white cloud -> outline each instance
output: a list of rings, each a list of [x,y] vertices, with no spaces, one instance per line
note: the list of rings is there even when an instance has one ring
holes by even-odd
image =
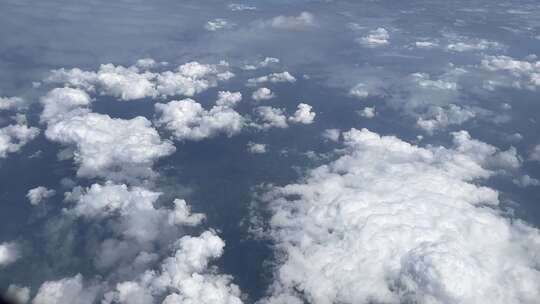
[[[460,42],[452,43],[447,45],[447,50],[457,52],[461,52],[481,50],[485,50],[495,48],[500,48],[500,45],[496,42],[489,41],[482,39],[481,40],[469,42]]]
[[[5,158],[10,153],[14,153],[19,151],[23,147],[30,141],[36,137],[39,133],[39,129],[33,127],[29,127],[25,124],[15,124],[9,125],[0,129],[0,158]]]
[[[262,68],[277,64],[281,61],[277,58],[271,57],[266,57],[265,59],[255,64],[246,64],[243,66],[242,67],[243,70],[255,70],[259,68]]]
[[[341,134],[341,131],[338,129],[325,129],[322,134],[323,138],[336,142],[338,142]]]
[[[205,26],[205,29],[209,31],[216,31],[224,29],[229,29],[235,26],[234,25],[234,24],[222,18],[217,18],[207,22]]]
[[[281,73],[274,73],[256,78],[252,78],[248,79],[247,85],[250,86],[256,86],[256,85],[268,82],[274,83],[278,83],[287,82],[292,83],[296,82],[296,78],[289,73],[288,71],[285,71]]]
[[[390,43],[388,40],[390,38],[389,34],[387,30],[383,28],[377,28],[377,29],[370,31],[368,35],[364,37],[357,39],[357,42],[366,47],[375,47],[384,46]]]
[[[451,104],[446,107],[435,106],[429,107],[427,112],[417,119],[417,125],[427,132],[431,134],[438,130],[443,129],[451,125],[459,125],[475,117],[477,115],[473,110],[455,105]]]
[[[91,289],[85,289],[83,285],[83,278],[81,274],[74,275],[76,276],[61,279],[56,281],[47,281],[42,284],[32,302],[32,304],[62,304],[66,303],[75,304],[93,304],[97,293]]]
[[[278,108],[274,108],[269,106],[261,106],[256,108],[255,107],[255,111],[262,122],[261,124],[257,124],[254,126],[264,129],[268,129],[273,127],[282,128],[288,128],[287,119],[285,115],[283,110]]]
[[[309,105],[304,103],[300,103],[299,105],[298,103],[297,109],[293,116],[289,116],[288,120],[293,123],[308,124],[312,124],[314,121],[316,114],[315,112],[312,112],[312,106]]]
[[[219,98],[215,105],[209,110],[205,110],[202,105],[191,99],[178,100],[172,101],[166,104],[159,103],[154,106],[159,117],[155,124],[173,132],[176,139],[181,140],[200,140],[220,134],[225,134],[229,136],[235,135],[241,131],[245,124],[244,118],[232,108],[241,98],[240,93],[220,92]]]
[[[263,24],[265,25],[280,29],[300,29],[309,27],[314,25],[315,21],[314,15],[308,12],[302,12],[297,16],[282,16],[284,15],[277,16],[266,22]]]
[[[540,185],[540,181],[539,180],[528,175],[524,175],[517,178],[516,178],[512,180],[514,184],[515,184],[518,186],[523,188],[531,186],[538,186]]]
[[[58,121],[74,116],[88,113],[89,109],[86,107],[90,105],[91,101],[89,96],[86,92],[79,89],[69,88],[56,88],[50,91],[44,96],[40,100],[43,105],[43,110],[40,117],[42,122],[52,123]]]
[[[4,243],[0,243],[0,268],[7,266],[17,261],[17,260],[21,258],[21,249],[19,244],[15,242],[2,242]]]
[[[259,143],[249,142],[247,145],[247,149],[249,153],[256,154],[263,154],[267,152],[267,148],[266,150],[267,145]]]
[[[310,171],[301,183],[275,188],[263,196],[273,212],[269,231],[282,257],[276,269],[272,295],[265,303],[303,303],[303,297],[309,303],[398,303],[403,302],[428,303],[534,303],[540,296],[540,272],[535,267],[539,262],[540,236],[539,231],[518,220],[510,220],[501,215],[497,208],[499,194],[492,189],[477,185],[479,179],[495,174],[483,165],[496,156],[476,146],[482,144],[458,134],[454,148],[431,147],[423,148],[406,143],[393,136],[380,136],[367,130],[352,130],[344,134],[346,148],[343,156],[333,162]]]
[[[540,162],[540,144],[537,144],[533,149],[531,153],[530,154],[530,159],[534,161]]]
[[[109,64],[101,65],[98,71],[83,71],[77,68],[68,70],[62,69],[52,71],[51,75],[46,80],[47,82],[60,83],[93,92],[116,97],[122,100],[132,100],[144,98],[151,98],[173,96],[177,95],[192,96],[217,85],[219,81],[224,81],[234,77],[233,73],[225,70],[223,65],[202,64],[197,62],[189,62],[179,66],[176,70],[157,73],[146,71],[150,68],[156,66],[156,62],[149,58],[138,60],[135,66],[126,67]]]
[[[275,97],[275,94],[269,89],[265,87],[263,87],[258,89],[252,93],[252,98],[257,101],[267,100],[271,99]]]
[[[5,110],[17,110],[15,111],[23,110],[27,108],[28,108],[29,103],[24,99],[19,97],[0,97],[0,111]]]
[[[210,260],[221,257],[225,243],[213,232],[207,231],[196,237],[184,236],[174,246],[175,252],[173,256],[165,259],[162,263],[159,271],[147,271],[136,280],[122,282],[116,285],[116,290],[105,294],[104,304],[115,303],[125,304],[140,303],[154,303],[154,297],[164,298],[163,303],[167,304],[180,303],[223,304],[242,304],[240,289],[236,285],[232,284],[230,276],[216,274],[208,269],[208,264]]]
[[[19,304],[25,304],[29,301],[30,297],[30,289],[27,287],[21,287],[17,285],[12,284],[11,283],[5,293],[5,299],[9,301],[10,303]]]
[[[418,41],[414,43],[417,48],[428,49],[434,48],[438,46],[439,45],[435,42],[425,41]]]
[[[38,187],[31,189],[28,191],[26,196],[32,205],[38,205],[42,202],[55,195],[55,190],[51,189],[46,189],[48,188],[42,186],[38,186]]]
[[[376,114],[375,107],[365,107],[365,108],[359,111],[358,112],[360,116],[367,118],[371,118],[375,117]]]
[[[497,86],[506,87],[514,87],[519,89],[523,88],[531,90],[536,90],[540,85],[540,61],[533,61],[517,60],[507,56],[485,56],[482,60],[481,65],[484,70],[498,73],[487,79],[484,85],[487,89],[492,89]],[[506,75],[501,75],[501,71],[509,73]]]
[[[228,8],[232,11],[249,11],[256,10],[256,7],[252,6],[250,6],[243,4],[232,3],[228,5]]]
[[[370,95],[366,85],[362,83],[359,83],[349,90],[349,95],[362,99],[367,97]]]
[[[116,179],[122,179],[139,177],[147,177],[153,175],[152,164],[159,158],[172,154],[176,150],[170,142],[161,140],[157,132],[146,118],[140,116],[127,120],[111,118],[107,115],[91,113],[75,116],[50,124],[45,133],[47,139],[67,145],[75,149],[73,156],[79,167],[77,175],[87,177],[94,177],[98,176]]]

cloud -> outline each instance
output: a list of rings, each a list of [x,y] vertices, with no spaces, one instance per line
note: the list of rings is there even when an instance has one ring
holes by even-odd
[[[235,26],[234,25],[234,24],[222,18],[217,18],[207,22],[205,26],[205,29],[209,31],[216,31],[224,29],[229,29]]]
[[[263,87],[258,89],[252,93],[252,98],[257,101],[267,100],[271,99],[275,97],[275,94],[269,89],[265,87]]]
[[[496,74],[485,78],[489,78],[484,83],[485,88],[489,89],[493,89],[498,86],[503,87],[514,87],[519,89],[524,88],[530,90],[536,90],[540,85],[540,61],[533,61],[517,60],[507,56],[485,56],[481,62],[481,67],[487,71],[496,72]],[[506,75],[500,72],[506,72]]]
[[[282,16],[284,15],[277,16],[264,23],[264,26],[268,26],[279,29],[301,29],[313,26],[315,22],[314,15],[308,12],[302,12],[297,16]]]
[[[256,113],[262,122],[262,123],[253,125],[262,129],[268,129],[273,127],[282,128],[288,128],[287,119],[283,110],[278,108],[274,108],[269,106],[261,106],[254,109]]]
[[[202,105],[191,99],[176,100],[165,104],[159,103],[154,106],[159,117],[156,121],[156,124],[172,132],[177,140],[200,140],[220,134],[225,134],[228,136],[232,136],[240,132],[245,124],[244,118],[232,108],[241,98],[240,93],[221,92],[216,105],[209,110],[205,110]]]
[[[26,196],[32,205],[38,205],[42,202],[55,195],[55,190],[51,189],[46,189],[48,188],[42,186],[38,186],[38,187],[31,189],[28,191]]]
[[[267,152],[267,148],[266,150],[267,145],[259,143],[249,142],[247,145],[247,149],[249,153],[256,154],[263,154]]]
[[[93,304],[96,297],[96,290],[92,289],[85,289],[83,283],[83,278],[81,274],[74,275],[76,276],[61,279],[56,281],[47,281],[42,284],[32,302],[32,304],[61,304],[65,303],[80,304]]]
[[[535,161],[540,162],[540,144],[537,144],[533,149],[531,153],[530,154],[529,159]]]
[[[383,28],[377,28],[377,29],[370,31],[368,35],[364,37],[357,39],[357,42],[363,46],[368,47],[378,47],[387,45],[389,43],[388,39],[390,38],[389,34],[387,30]]]
[[[18,97],[0,97],[0,111],[7,110],[17,110],[15,111],[23,110],[28,108],[29,104],[25,99]]]
[[[256,7],[252,6],[245,5],[245,4],[232,3],[228,5],[228,8],[232,11],[251,11],[256,10]]]
[[[415,44],[416,48],[426,49],[430,49],[433,48],[438,47],[438,43],[434,42],[426,41],[416,41]]]
[[[17,152],[29,142],[36,137],[39,133],[39,129],[33,127],[29,127],[24,123],[17,123],[0,128],[0,158],[5,158],[9,153],[13,153]]]
[[[371,118],[375,117],[376,114],[375,107],[365,107],[365,108],[359,111],[358,110],[359,115],[365,118]]]
[[[325,129],[322,134],[323,138],[324,138],[331,141],[338,142],[341,134],[341,131],[338,129]]]
[[[497,152],[493,153],[491,146],[471,139],[463,133],[456,133],[454,147],[417,147],[392,136],[381,136],[365,129],[359,130],[354,129],[344,133],[345,151],[338,159],[308,172],[300,183],[274,188],[261,197],[268,204],[273,215],[269,222],[271,237],[274,241],[280,258],[276,267],[272,295],[263,303],[363,303],[373,302],[396,303],[406,302],[425,303],[534,303],[540,295],[540,272],[535,267],[540,261],[536,253],[540,248],[540,236],[539,231],[518,220],[505,218],[498,209],[498,194],[495,190],[478,185],[478,180],[496,173],[484,165],[497,162]]]
[[[94,113],[88,113],[71,117],[49,124],[45,132],[46,137],[50,140],[64,144],[74,149],[73,158],[80,165],[76,175],[84,177],[105,177],[115,179],[121,179],[141,177],[147,177],[153,175],[152,164],[159,158],[172,154],[175,150],[174,146],[168,141],[162,141],[157,132],[151,125],[150,121],[143,117],[137,117],[128,120],[113,118],[107,115]]]
[[[247,85],[250,86],[256,86],[256,85],[268,82],[273,83],[280,83],[287,82],[292,83],[296,82],[296,78],[289,73],[288,71],[285,71],[281,73],[274,73],[256,78],[252,78],[248,79]]]
[[[40,100],[43,106],[43,110],[40,117],[41,122],[53,123],[71,117],[87,113],[90,111],[87,107],[91,104],[91,98],[84,90],[65,87],[63,88],[56,88],[50,91],[44,96]]]
[[[523,188],[531,186],[538,186],[540,185],[540,181],[539,180],[528,175],[524,175],[520,177],[513,179],[512,182],[516,185]]]
[[[293,123],[308,124],[312,124],[314,121],[316,114],[315,112],[312,112],[312,106],[309,105],[304,103],[300,103],[299,105],[298,103],[297,109],[293,116],[289,116],[288,120]]]
[[[446,107],[434,106],[428,108],[427,112],[422,115],[417,121],[417,125],[422,129],[431,134],[437,131],[445,128],[451,125],[459,125],[475,117],[477,115],[473,110],[455,105],[451,104]]]
[[[188,96],[193,96],[217,85],[219,81],[224,81],[234,77],[233,73],[227,71],[223,65],[202,64],[194,61],[181,65],[175,70],[170,70],[159,72],[150,72],[146,70],[157,65],[151,58],[144,58],[144,62],[139,60],[134,66],[126,67],[109,64],[101,65],[98,71],[84,71],[77,68],[68,70],[64,69],[54,70],[46,80],[50,83],[59,83],[88,91],[119,98],[125,101],[141,99],[181,95]]]
[[[29,301],[30,297],[30,289],[27,287],[23,287],[16,285],[12,284],[11,283],[5,293],[5,300],[9,301],[10,303],[19,304],[25,304]]]
[[[447,45],[446,49],[450,51],[459,52],[474,51],[481,50],[485,50],[489,49],[496,48],[496,49],[501,47],[499,43],[485,40],[481,38],[481,40],[470,42],[461,42],[451,43]]]
[[[19,244],[15,242],[2,242],[4,243],[0,243],[0,268],[5,267],[15,262],[19,259],[21,258],[21,249]]]
[[[277,58],[271,57],[266,57],[265,59],[255,64],[247,64],[243,66],[242,67],[243,70],[255,70],[259,68],[262,68],[277,64],[281,61]]]

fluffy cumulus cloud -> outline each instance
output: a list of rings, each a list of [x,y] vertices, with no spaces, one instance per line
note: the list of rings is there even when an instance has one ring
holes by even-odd
[[[0,111],[5,110],[23,110],[27,108],[29,104],[25,99],[18,97],[0,97]]]
[[[310,171],[301,183],[274,188],[263,195],[261,200],[268,202],[273,215],[269,223],[271,236],[282,257],[275,270],[275,281],[266,303],[303,303],[304,299],[311,303],[407,303],[535,303],[540,296],[540,272],[536,266],[539,262],[540,236],[539,231],[518,220],[512,220],[502,216],[498,208],[498,193],[494,190],[477,184],[478,180],[495,174],[488,165],[500,162],[496,148],[472,139],[464,132],[456,133],[454,147],[450,148],[428,146],[424,148],[410,144],[392,136],[381,136],[365,129],[359,130],[353,129],[343,134],[345,146],[344,154],[335,161]]]
[[[529,158],[534,161],[540,162],[540,144],[537,144],[533,149],[531,153]]]
[[[10,153],[14,153],[19,151],[23,147],[30,141],[36,137],[39,133],[39,129],[32,127],[27,126],[24,122],[20,123],[9,125],[0,129],[0,158],[5,158]]]
[[[375,107],[365,107],[365,108],[359,111],[358,112],[359,115],[365,118],[371,118],[375,117],[376,114]]]
[[[254,109],[261,122],[254,124],[254,126],[263,129],[267,129],[275,127],[278,128],[288,128],[287,117],[283,109],[270,107],[271,106],[261,106]]]
[[[271,99],[275,97],[275,95],[269,88],[263,87],[258,89],[252,93],[252,98],[256,101],[260,101],[267,100]]]
[[[2,242],[4,243],[0,243],[0,268],[7,266],[15,262],[20,258],[21,258],[21,249],[19,244],[15,242]]]
[[[312,124],[314,121],[316,114],[316,113],[312,111],[312,106],[309,105],[304,103],[299,103],[301,104],[298,104],[296,112],[291,116],[288,119],[290,122],[304,124]]]
[[[296,78],[289,73],[288,71],[283,71],[285,72],[277,73],[271,73],[271,74],[255,78],[252,78],[248,79],[247,85],[250,86],[255,86],[259,84],[270,82],[271,83],[283,83],[285,82],[292,83],[296,82]]]
[[[432,133],[438,130],[443,129],[451,125],[459,125],[475,117],[476,113],[470,109],[458,106],[458,105],[451,104],[446,107],[434,106],[428,108],[427,112],[422,115],[417,121],[417,125],[428,133]]]
[[[249,153],[256,154],[263,154],[267,152],[267,145],[259,143],[249,142],[247,145],[247,149]]]
[[[384,46],[388,44],[389,44],[389,40],[390,36],[388,32],[385,28],[377,28],[377,29],[370,31],[368,35],[357,39],[357,42],[363,46],[368,47],[377,47]]]
[[[38,205],[49,198],[55,195],[55,190],[51,189],[47,189],[46,187],[42,186],[38,186],[38,187],[31,189],[28,191],[26,196],[31,204],[34,205]]]
[[[73,158],[79,165],[78,176],[93,177],[98,176],[123,179],[131,177],[152,175],[151,165],[159,158],[169,155],[176,150],[170,142],[161,140],[156,130],[151,126],[151,122],[143,117],[137,117],[128,120],[112,118],[108,115],[93,113],[70,117],[51,124],[47,128],[45,134],[48,139],[67,145],[73,149]]]
[[[42,284],[32,302],[32,304],[62,304],[66,303],[81,304],[87,304],[94,303],[96,296],[96,288],[85,288],[82,275],[77,273],[74,277],[69,277],[54,281],[47,281]]]
[[[6,300],[10,301],[10,303],[19,304],[25,304],[29,301],[30,297],[30,289],[27,287],[22,287],[14,284],[10,284],[7,289],[4,296]]]
[[[234,24],[227,20],[222,18],[217,18],[207,22],[205,26],[205,29],[209,31],[216,31],[224,29],[228,29],[233,28]]]
[[[213,87],[217,86],[218,82],[228,80],[235,75],[226,70],[226,65],[202,64],[198,62],[190,62],[180,65],[177,69],[158,72],[147,71],[152,67],[156,66],[155,61],[149,62],[153,59],[146,58],[144,62],[138,61],[136,65],[128,67],[118,66],[111,64],[101,65],[98,71],[84,71],[77,68],[54,70],[46,81],[50,83],[60,83],[70,86],[105,95],[116,97],[122,100],[133,100],[145,98],[165,97],[179,95],[192,96]]]
[[[262,68],[277,64],[281,61],[277,58],[271,57],[266,57],[266,58],[259,62],[255,64],[246,64],[241,67],[244,70],[255,70],[259,68]]]
[[[302,12],[297,16],[282,16],[284,15],[277,16],[263,23],[264,26],[268,26],[279,29],[301,29],[313,26],[315,24],[315,20],[314,15],[308,12]]]
[[[88,113],[89,111],[88,107],[91,103],[91,98],[84,90],[65,87],[63,88],[56,88],[50,91],[44,96],[40,100],[43,106],[43,110],[40,117],[42,122],[53,123],[74,116]]]
[[[505,56],[486,56],[481,60],[481,65],[485,70],[497,73],[494,75],[490,75],[485,82],[485,88],[489,89],[493,89],[498,86],[505,87],[511,86],[520,89],[522,88],[532,90],[536,90],[540,85],[540,61],[517,60],[511,57]]]
[[[338,142],[341,134],[341,131],[338,129],[327,129],[323,131],[322,135],[324,139],[336,142]]]
[[[200,140],[220,134],[224,134],[231,136],[240,132],[245,124],[245,119],[237,112],[233,108],[241,99],[241,93],[224,92],[220,92],[215,106],[208,110],[204,109],[202,105],[191,99],[178,100],[172,101],[166,104],[159,103],[154,106],[159,117],[155,123],[172,132],[176,139],[181,140]]]

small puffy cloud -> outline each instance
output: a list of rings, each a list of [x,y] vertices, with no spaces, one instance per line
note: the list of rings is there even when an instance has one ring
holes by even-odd
[[[267,148],[266,150],[267,145],[265,144],[250,142],[247,145],[247,149],[249,153],[256,154],[263,154],[267,152]]]
[[[256,7],[252,6],[245,5],[245,4],[232,3],[228,5],[228,8],[232,11],[251,11],[256,10]]]
[[[252,98],[257,101],[267,100],[271,99],[275,97],[275,95],[269,88],[263,87],[258,89],[252,93]]]
[[[39,133],[39,129],[33,127],[29,127],[23,123],[9,125],[0,129],[0,158],[5,158],[9,153],[13,153],[17,152],[29,142],[36,137]]]
[[[76,276],[64,278],[56,281],[48,281],[43,283],[40,287],[36,295],[32,301],[32,304],[61,304],[65,303],[78,304],[89,304],[94,303],[96,296],[95,290],[85,288],[83,284],[83,278],[81,274],[74,275]]]
[[[289,73],[288,71],[283,71],[285,72],[278,73],[274,73],[256,78],[252,78],[248,79],[247,85],[250,86],[256,86],[256,85],[268,82],[273,83],[280,83],[287,82],[292,83],[296,82],[296,78]]]
[[[446,107],[434,106],[430,107],[427,112],[420,117],[417,121],[417,126],[431,134],[435,132],[445,128],[451,125],[459,125],[475,117],[476,113],[471,109],[452,104],[451,104]]]
[[[87,177],[94,177],[98,176],[116,179],[122,179],[154,175],[151,168],[156,159],[172,154],[175,150],[174,146],[168,141],[162,141],[156,130],[151,126],[151,122],[145,118],[140,116],[128,120],[112,118],[108,115],[93,113],[89,113],[72,117],[50,124],[46,130],[45,135],[50,140],[67,145],[74,149],[73,157],[79,165],[77,175]]]
[[[127,68],[120,66],[115,66],[111,64],[101,65],[97,75],[98,84],[100,84],[104,94],[119,98],[122,100],[131,100],[149,97],[154,97],[158,94],[152,81],[155,77],[155,74],[147,72],[140,73],[136,67]]]
[[[221,18],[217,18],[207,22],[205,26],[205,29],[209,31],[216,31],[224,29],[229,29],[233,27],[235,25],[225,19]]]
[[[44,122],[50,123],[81,114],[85,114],[89,112],[88,106],[91,104],[91,98],[84,90],[64,87],[66,88],[56,88],[50,91],[44,96],[40,100],[43,106],[43,110],[40,117],[41,121]]]
[[[18,243],[14,242],[2,242],[4,243],[0,243],[0,268],[7,266],[15,262],[20,258],[21,258],[21,251],[20,246]]]
[[[19,304],[27,304],[30,299],[30,289],[27,287],[23,287],[16,285],[12,284],[11,283],[5,293],[5,300],[9,301],[10,303]]]
[[[367,97],[370,95],[368,89],[366,85],[362,83],[359,83],[357,84],[349,90],[349,95],[353,96],[354,97],[362,99]]]
[[[515,184],[518,186],[523,188],[531,186],[538,186],[540,185],[540,181],[539,180],[528,175],[524,175],[517,178],[516,178],[512,180],[514,184]]]
[[[39,186],[37,187],[29,190],[26,196],[32,205],[38,205],[42,202],[55,195],[55,190],[51,189],[47,189],[47,188],[43,186]]]
[[[153,68],[157,66],[158,64],[154,59],[150,58],[143,58],[137,60],[135,66],[139,68],[144,70],[148,70]]]
[[[205,110],[202,105],[191,99],[178,100],[172,101],[166,104],[159,103],[154,106],[159,117],[156,121],[156,124],[172,132],[176,139],[181,140],[200,140],[220,134],[225,134],[229,136],[235,135],[241,131],[245,124],[244,118],[232,108],[241,98],[241,93],[220,92],[216,105],[209,110]]]
[[[315,21],[314,15],[308,12],[302,12],[297,16],[282,16],[284,15],[277,16],[268,21],[264,22],[264,25],[279,29],[300,29],[309,27],[314,25]]]
[[[262,303],[367,303],[371,302],[392,303],[404,302],[425,303],[534,303],[540,295],[540,272],[535,267],[540,261],[536,253],[540,248],[540,234],[538,230],[520,221],[508,219],[497,210],[498,194],[495,190],[478,185],[479,180],[495,173],[489,169],[487,158],[497,158],[488,144],[461,137],[452,148],[415,146],[392,136],[381,136],[365,129],[353,130],[344,133],[345,150],[340,150],[343,155],[336,160],[312,170],[298,183],[274,188],[263,195],[262,199],[269,204],[273,215],[269,222],[271,236],[282,259],[275,270],[271,296]]]
[[[256,124],[255,126],[262,129],[268,129],[273,127],[282,128],[288,128],[287,119],[283,110],[278,108],[274,108],[269,106],[261,106],[256,108],[255,107],[255,111],[259,118],[260,118],[261,122],[260,124]]]
[[[415,44],[416,48],[426,49],[430,49],[433,48],[438,47],[438,44],[436,42],[424,41],[416,41]]]
[[[481,50],[485,50],[495,48],[500,48],[500,45],[496,42],[489,41],[482,39],[481,40],[468,42],[459,42],[448,44],[446,48],[450,51],[459,52],[474,51]]]
[[[268,66],[277,64],[281,61],[277,58],[271,57],[266,57],[265,59],[255,64],[247,64],[242,67],[243,70],[255,70],[259,68],[261,68],[268,67]]]
[[[367,118],[371,118],[375,117],[376,114],[375,107],[365,107],[365,108],[359,111],[358,112],[360,116]]]
[[[175,199],[173,203],[174,203],[174,208],[168,215],[168,221],[170,225],[181,225],[194,226],[199,224],[206,218],[204,214],[198,213],[192,213],[189,206],[188,206],[186,201],[182,199]]]
[[[289,116],[288,120],[293,123],[308,124],[312,124],[314,121],[316,114],[315,112],[312,112],[312,106],[308,104],[303,103],[299,103],[301,104],[298,104],[297,109],[293,116]]]
[[[5,110],[17,110],[15,111],[23,110],[27,108],[28,108],[29,103],[24,99],[19,97],[0,97],[0,111]]]
[[[388,40],[390,38],[389,34],[387,30],[383,28],[377,28],[377,29],[370,31],[368,35],[364,37],[357,39],[357,42],[363,46],[368,47],[375,47],[384,46],[390,43]]]
[[[148,271],[135,280],[121,282],[117,284],[115,290],[106,293],[102,303],[106,304],[115,303],[123,304],[140,303],[153,303],[158,299],[163,299],[163,304],[186,303],[217,304],[242,304],[241,293],[238,287],[231,282],[232,277],[218,274],[208,269],[208,262],[221,256],[226,243],[211,231],[205,231],[199,236],[185,236],[178,240],[174,246],[174,255],[165,259],[161,264],[158,271]]]
[[[533,61],[519,60],[506,56],[485,56],[481,62],[481,67],[485,70],[498,73],[492,77],[487,77],[484,86],[489,89],[492,89],[497,86],[506,87],[524,88],[531,90],[536,90],[540,85],[540,61]],[[500,75],[503,72],[509,73],[506,75]]]
[[[322,134],[323,138],[324,138],[331,141],[338,142],[341,134],[341,131],[338,129],[325,129]]]
[[[530,160],[531,160],[535,161],[540,162],[540,144],[537,144],[533,149],[529,156]]]

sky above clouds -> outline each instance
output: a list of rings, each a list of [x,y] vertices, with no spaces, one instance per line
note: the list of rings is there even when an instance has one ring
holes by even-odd
[[[4,0],[0,7],[0,295],[15,303],[52,304],[255,303],[259,304],[406,303],[535,303],[540,296],[540,54],[540,5],[535,1],[320,1],[316,0],[274,1],[179,1],[167,0],[67,1]]]

